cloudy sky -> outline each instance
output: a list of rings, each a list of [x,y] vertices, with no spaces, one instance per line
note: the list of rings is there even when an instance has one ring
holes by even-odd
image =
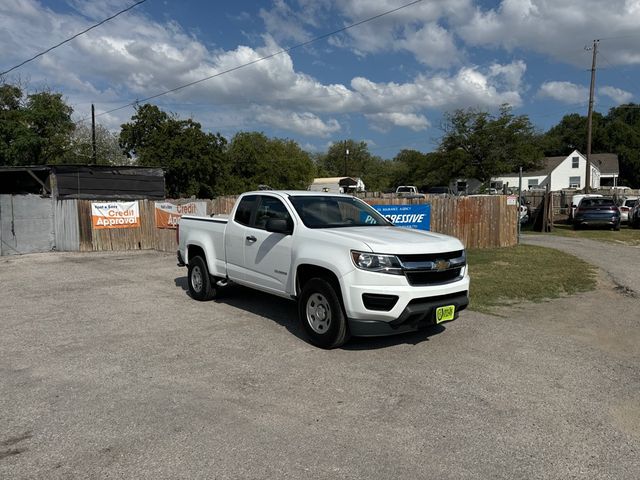
[[[267,135],[294,139],[307,150],[324,151],[330,143],[349,138],[367,141],[372,152],[389,159],[404,147],[430,152],[438,144],[442,113],[466,106],[494,111],[503,103],[511,104],[517,113],[527,113],[538,128],[544,131],[570,112],[587,113],[591,52],[584,49],[599,38],[596,110],[606,113],[614,105],[640,101],[639,83],[635,80],[640,69],[640,0],[506,0],[499,2],[468,0],[426,0],[321,39],[316,38],[402,6],[411,0],[267,0],[261,1],[149,0],[82,36],[4,76],[6,82],[20,82],[33,91],[46,87],[64,94],[78,121],[90,114],[90,103],[96,104],[97,121],[115,131],[134,114],[132,106],[105,113],[122,106],[251,62],[255,63],[151,100],[163,109],[199,121],[205,129],[230,137],[240,130],[264,131]],[[5,70],[130,5],[136,0],[0,0],[0,72]],[[264,60],[258,60],[283,50],[287,51]]]

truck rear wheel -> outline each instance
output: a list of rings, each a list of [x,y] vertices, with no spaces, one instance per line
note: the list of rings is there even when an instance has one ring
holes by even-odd
[[[217,290],[208,271],[206,261],[200,256],[196,256],[189,259],[188,268],[188,286],[191,297],[199,301],[205,301],[213,299],[217,295]]]
[[[319,347],[327,349],[335,348],[344,344],[349,337],[346,317],[340,299],[331,283],[321,278],[313,278],[304,285],[298,300],[298,307],[300,322],[311,343]]]

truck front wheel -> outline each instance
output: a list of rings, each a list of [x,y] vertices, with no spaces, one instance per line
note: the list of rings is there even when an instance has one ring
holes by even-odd
[[[348,330],[347,323],[340,299],[332,285],[322,278],[313,278],[306,283],[303,288],[298,300],[298,308],[300,321],[311,343],[319,347],[329,349],[338,347],[344,344],[348,338]]]
[[[216,296],[217,291],[209,274],[206,262],[201,256],[196,256],[189,259],[188,268],[188,286],[191,297],[199,301],[205,301],[210,300]]]

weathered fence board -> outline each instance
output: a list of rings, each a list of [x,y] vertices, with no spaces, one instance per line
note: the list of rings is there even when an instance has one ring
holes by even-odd
[[[0,255],[14,255],[26,253],[45,252],[52,250],[55,245],[54,207],[50,198],[43,198],[38,195],[22,195],[2,194],[0,198]]]
[[[459,197],[428,196],[424,199],[411,199],[368,197],[363,199],[369,203],[377,205],[396,205],[429,203],[431,207],[431,230],[455,236],[461,240],[467,248],[487,248],[511,246],[517,244],[517,227],[518,215],[516,206],[507,205],[506,196],[494,196]],[[155,201],[139,199],[140,227],[131,228],[94,229],[91,223],[91,200],[61,200],[56,203],[56,238],[59,249],[87,251],[153,249],[170,252],[176,249],[176,231],[169,228],[165,229],[156,227],[155,212]],[[207,214],[229,214],[235,202],[237,196],[226,196],[210,200],[195,200],[207,202]],[[166,201],[178,205],[194,201],[194,199],[177,199]]]
[[[489,248],[513,246],[517,244],[517,232],[518,210],[516,205],[507,205],[507,197],[500,195],[474,196],[453,197],[449,196],[427,195],[426,198],[411,199],[367,197],[361,198],[371,205],[400,205],[429,203],[431,207],[431,231],[451,235],[460,239],[467,248]],[[220,214],[229,214],[237,197],[233,196],[217,197],[213,204],[213,213]]]
[[[79,219],[78,202],[73,198],[68,200],[57,200],[55,206],[54,219],[55,217],[55,246],[57,251],[78,251],[80,248],[80,234]]]

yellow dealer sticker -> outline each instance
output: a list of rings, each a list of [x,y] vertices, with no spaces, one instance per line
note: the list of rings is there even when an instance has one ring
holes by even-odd
[[[445,321],[449,321],[454,319],[455,311],[455,306],[453,305],[446,306],[440,307],[436,309],[436,323],[438,324]]]

